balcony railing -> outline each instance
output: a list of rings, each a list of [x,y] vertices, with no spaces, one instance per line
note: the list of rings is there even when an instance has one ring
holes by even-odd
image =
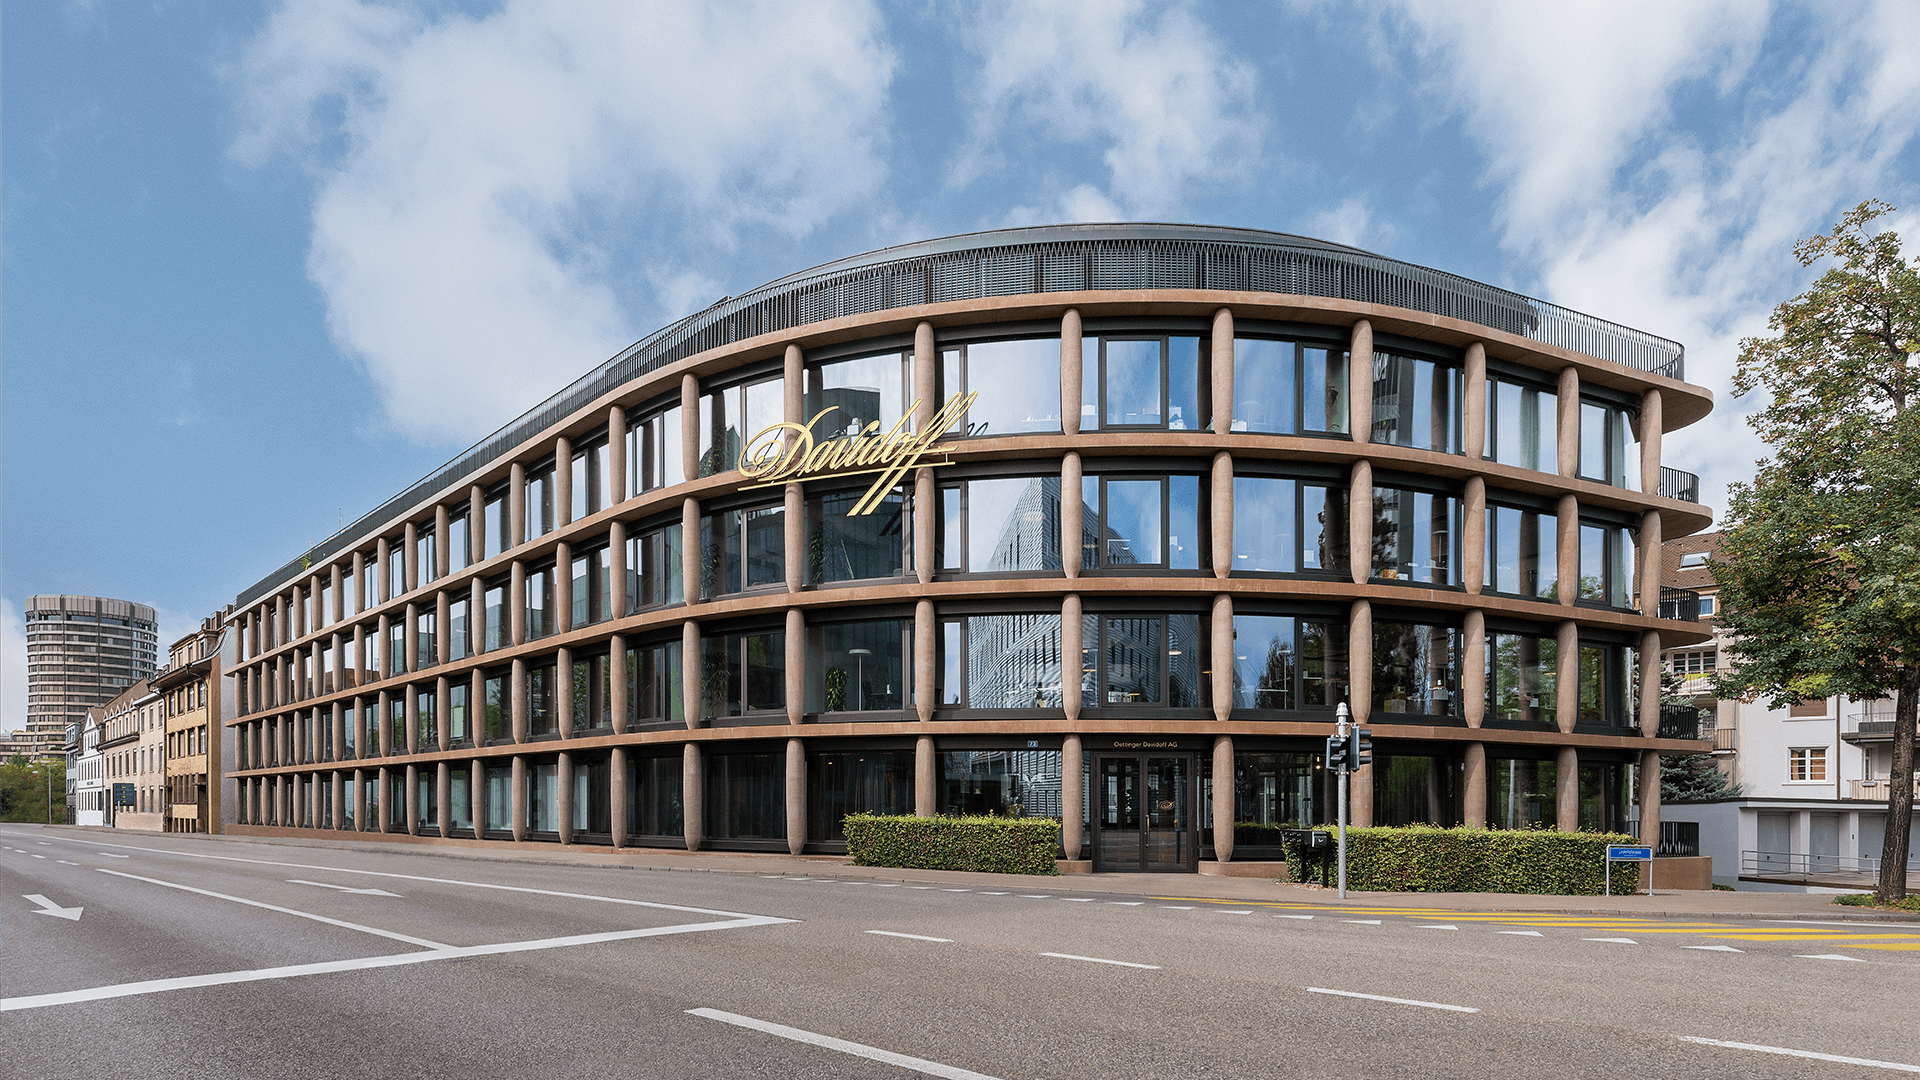
[[[1663,586],[1660,590],[1658,617],[1671,620],[1696,621],[1700,618],[1700,595],[1697,591]]]
[[[1694,503],[1699,503],[1699,477],[1695,474],[1662,466],[1659,475],[1658,496],[1665,498]]]
[[[1666,739],[1696,739],[1701,738],[1699,709],[1689,706],[1662,706],[1658,730],[1658,737]]]
[[[1888,801],[1895,782],[1889,778],[1874,780],[1858,780],[1850,781],[1850,798],[1877,801]],[[1911,797],[1920,801],[1920,775],[1915,775],[1911,785]]]
[[[1711,733],[1715,751],[1738,752],[1738,730],[1733,728],[1714,728]]]
[[[1880,862],[1878,855],[1857,857],[1823,854],[1742,850],[1740,872],[1742,877],[1760,877],[1778,880],[1806,881],[1818,878],[1852,878],[1869,879],[1878,873]],[[1920,869],[1920,856],[1910,856],[1907,863],[1908,874]]]

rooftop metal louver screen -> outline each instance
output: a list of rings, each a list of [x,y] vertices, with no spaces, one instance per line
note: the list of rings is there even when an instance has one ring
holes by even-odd
[[[650,335],[235,598],[241,608],[387,525],[438,491],[490,465],[499,455],[605,393],[648,372],[734,342],[831,319],[932,303],[1060,291],[1198,288],[1314,296],[1400,307],[1469,322],[1678,380],[1684,377],[1684,349],[1675,342],[1443,272],[1298,237],[1195,226],[1110,225],[1008,230],[929,243],[953,249],[891,258],[886,250],[844,261],[730,298]]]

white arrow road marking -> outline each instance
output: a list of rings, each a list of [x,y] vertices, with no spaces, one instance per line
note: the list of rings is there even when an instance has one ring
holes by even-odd
[[[1273,916],[1276,918],[1298,920],[1311,920],[1315,917],[1311,915],[1300,915],[1280,914]]]
[[[400,898],[400,895],[376,888],[359,889],[338,885],[298,879],[287,879],[289,883],[302,884],[336,890],[352,894],[380,896]]]
[[[1744,951],[1737,948],[1721,945],[1708,945],[1704,946],[1684,946],[1681,948],[1702,951],[1713,951],[1733,953],[1741,953]]]
[[[37,894],[24,894],[23,898],[34,904],[38,909],[35,913],[48,915],[76,922],[80,919],[83,908],[78,906],[71,908],[61,908],[45,896]]]
[[[1795,958],[1804,958],[1843,961],[1866,962],[1863,958],[1849,956],[1838,954],[1815,954],[1809,955],[1797,954]]]
[[[1635,940],[1628,938],[1611,938],[1598,937],[1594,938],[1585,938],[1581,940],[1588,941],[1610,943],[1633,944],[1638,944]]]
[[[864,933],[875,935],[938,943],[950,943],[951,939],[882,930],[868,930]]]
[[[1380,920],[1345,919],[1341,922],[1348,923],[1378,926],[1383,924]]]
[[[196,894],[225,900],[303,918],[322,923],[400,941],[436,951],[454,949],[450,945],[340,920],[257,901],[152,878],[129,874],[104,868],[94,868],[99,872]]]
[[[1447,924],[1422,924],[1415,927],[1418,928],[1456,931],[1459,929],[1457,925]]]
[[[1522,930],[1520,931],[1500,931],[1495,933],[1504,935],[1517,936],[1522,936],[1545,937],[1541,932],[1529,930]]]

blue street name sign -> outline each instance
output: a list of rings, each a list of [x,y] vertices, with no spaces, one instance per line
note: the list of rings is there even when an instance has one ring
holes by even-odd
[[[1609,845],[1607,849],[1607,856],[1608,860],[1631,861],[1650,861],[1653,857],[1653,849],[1648,846]]]

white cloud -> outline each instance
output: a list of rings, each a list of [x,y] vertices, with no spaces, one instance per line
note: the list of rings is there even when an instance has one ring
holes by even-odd
[[[1055,217],[1076,221],[1177,216],[1195,186],[1245,180],[1257,162],[1265,124],[1255,109],[1255,69],[1209,32],[1184,4],[1162,9],[1137,0],[1032,0],[997,4],[982,14],[971,35],[982,64],[974,93],[977,119],[954,181],[963,185],[1003,165],[1008,144],[1019,142],[1018,165],[1044,188],[1046,163],[1065,151],[1097,149],[1107,174],[1104,186],[1084,182],[1041,199],[1048,205],[1014,210],[1015,220]]]
[[[1334,207],[1315,214],[1308,222],[1306,235],[1368,250],[1378,251],[1391,244],[1397,236],[1397,231],[1391,224],[1375,220],[1371,209],[1364,198],[1349,197]]]
[[[1895,1],[1781,14],[1740,2],[1673,6],[1653,1],[1585,7],[1498,0],[1477,5],[1402,5],[1416,48],[1431,61],[1432,90],[1458,110],[1486,158],[1489,177],[1500,189],[1503,244],[1534,267],[1547,298],[1686,343],[1689,381],[1710,387],[1718,396],[1715,415],[1671,439],[1668,461],[1703,474],[1703,501],[1723,507],[1725,483],[1748,476],[1761,447],[1741,418],[1759,403],[1729,397],[1739,337],[1764,332],[1767,313],[1806,280],[1790,256],[1794,239],[1827,229],[1844,208],[1912,181],[1893,172],[1893,163],[1920,130],[1920,9]],[[1674,122],[1678,103],[1691,93],[1738,117],[1723,129],[1695,133]],[[1768,34],[1801,34],[1790,63],[1761,63]]]
[[[252,164],[291,154],[313,171],[317,186],[309,274],[325,294],[331,331],[341,347],[364,363],[396,428],[421,440],[471,439],[633,341],[636,316],[688,305],[677,248],[731,246],[743,228],[800,237],[867,198],[885,177],[880,153],[893,59],[880,39],[876,12],[857,0],[812,5],[546,4],[509,0],[494,14],[476,18],[342,0],[283,6],[249,45],[231,80],[245,105],[233,153]],[[615,266],[627,248],[643,266],[627,278],[654,281],[658,295],[643,304],[615,289]]]

